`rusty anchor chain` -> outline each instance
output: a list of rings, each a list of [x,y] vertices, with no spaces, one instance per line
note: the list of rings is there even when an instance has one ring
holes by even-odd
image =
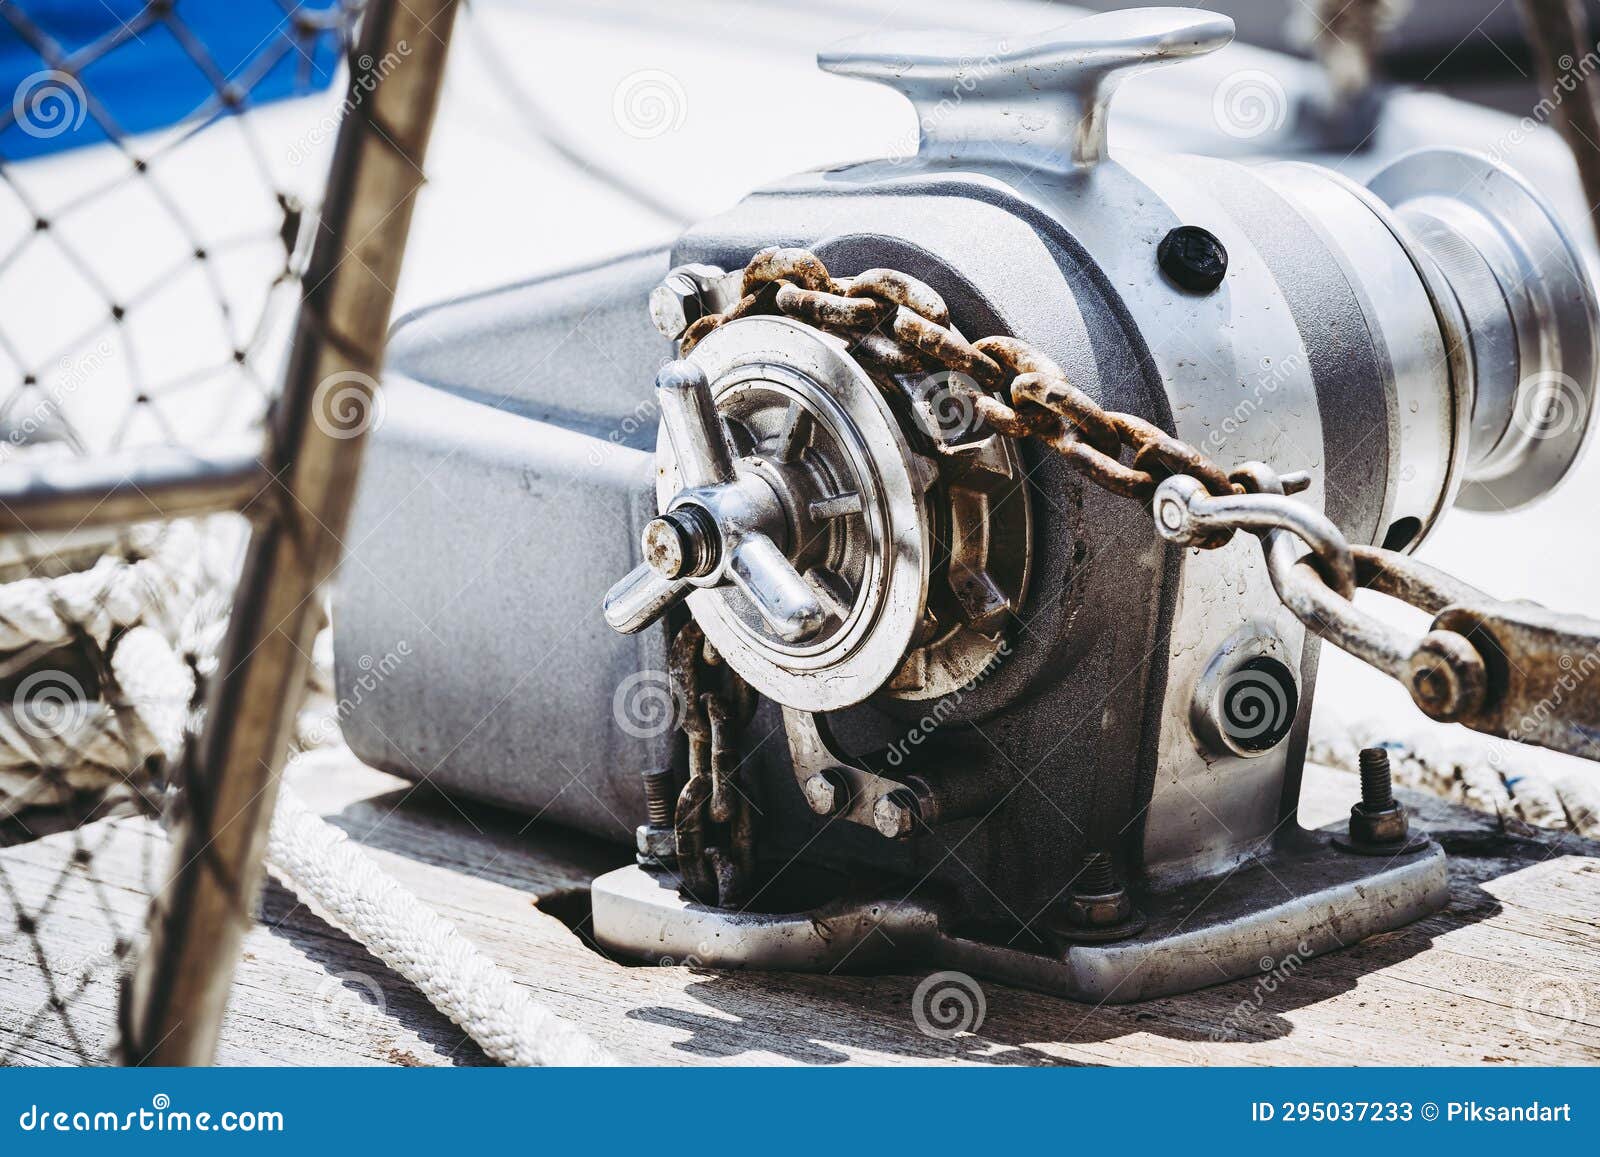
[[[690,620],[676,633],[669,654],[669,674],[688,749],[688,778],[677,798],[673,821],[679,870],[686,890],[697,899],[722,907],[734,905],[746,893],[755,868],[753,822],[748,796],[739,785],[738,737],[753,715],[757,700],[754,691],[723,662],[698,625]]]
[[[997,432],[1047,447],[1098,488],[1151,505],[1157,531],[1170,542],[1201,549],[1224,547],[1240,529],[1259,537],[1278,598],[1309,630],[1402,682],[1424,714],[1494,735],[1600,760],[1600,654],[1600,620],[1553,612],[1530,603],[1501,601],[1399,552],[1350,544],[1326,516],[1288,497],[1310,485],[1306,472],[1281,473],[1255,462],[1228,473],[1199,450],[1136,415],[1106,410],[1070,381],[1057,363],[1025,341],[1000,335],[969,341],[951,326],[945,301],[929,285],[893,269],[871,269],[853,277],[834,277],[819,258],[805,249],[773,247],[758,251],[743,270],[740,300],[727,310],[698,318],[681,335],[682,356],[713,330],[742,316],[778,313],[834,334],[879,382],[886,376],[947,371],[949,396]],[[1356,588],[1374,589],[1434,616],[1430,629],[1417,638],[1355,607]],[[711,802],[716,723],[708,712],[701,742],[706,784],[691,779],[679,804],[680,827]]]

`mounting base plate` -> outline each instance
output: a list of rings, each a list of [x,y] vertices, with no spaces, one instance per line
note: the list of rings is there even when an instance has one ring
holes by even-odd
[[[1086,1002],[1124,1003],[1180,993],[1279,967],[1291,957],[1302,960],[1402,926],[1440,910],[1449,899],[1444,853],[1435,842],[1387,861],[1349,854],[1335,847],[1328,832],[1302,832],[1298,839],[1225,875],[1137,898],[1147,924],[1129,939],[1111,943],[1073,943],[1042,930],[1048,949],[1036,950],[981,941],[952,933],[937,902],[915,898],[836,901],[811,910],[781,913],[716,909],[683,898],[674,874],[633,865],[596,878],[592,889],[594,938],[608,952],[640,961],[774,971],[891,971],[897,968],[950,968]]]

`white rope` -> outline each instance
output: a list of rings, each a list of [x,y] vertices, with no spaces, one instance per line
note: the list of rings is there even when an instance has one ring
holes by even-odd
[[[86,634],[104,648],[119,631],[107,661],[121,697],[120,711],[61,671],[0,711],[0,815],[65,803],[75,792],[116,788],[151,756],[178,759],[195,687],[193,670],[174,649],[174,640],[191,652],[205,654],[224,621],[227,603],[209,590],[196,566],[201,535],[186,523],[164,528],[149,557],[103,558],[89,570],[0,584],[0,655],[63,645]],[[539,1004],[463,936],[286,789],[282,789],[269,836],[268,868],[305,903],[418,988],[431,1004],[467,1032],[491,1058],[511,1065],[595,1065],[616,1063],[601,1047]]]
[[[267,852],[269,870],[307,904],[418,988],[436,1008],[467,1032],[491,1058],[512,1066],[616,1064],[610,1055],[572,1025],[540,1005],[451,925],[393,880],[339,830],[315,814],[284,787],[276,807]]]

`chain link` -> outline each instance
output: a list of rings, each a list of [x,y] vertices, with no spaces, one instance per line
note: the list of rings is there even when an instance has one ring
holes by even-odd
[[[679,868],[685,888],[695,897],[721,907],[735,906],[747,892],[754,870],[753,820],[749,799],[739,784],[738,737],[753,715],[757,701],[754,691],[725,664],[696,622],[689,620],[675,635],[668,658],[674,698],[680,709],[679,727],[688,744],[688,778],[676,802],[674,825]]]
[[[1528,603],[1505,603],[1396,551],[1352,545],[1325,515],[1287,497],[1310,485],[1305,472],[1279,473],[1259,462],[1226,471],[1199,450],[1137,416],[1101,408],[1048,356],[1021,339],[996,335],[970,342],[950,325],[946,304],[932,287],[895,270],[876,269],[838,279],[806,249],[772,247],[757,252],[743,271],[740,300],[729,309],[695,320],[680,339],[684,356],[713,329],[745,315],[782,314],[836,335],[874,377],[949,371],[949,393],[997,433],[1047,446],[1090,482],[1109,492],[1150,504],[1158,532],[1172,542],[1200,549],[1220,549],[1241,529],[1259,536],[1277,597],[1308,629],[1403,683],[1426,715],[1495,735],[1600,760],[1600,678],[1600,620],[1548,611]],[[1373,589],[1435,616],[1430,629],[1418,638],[1358,609],[1352,600],[1358,586]]]

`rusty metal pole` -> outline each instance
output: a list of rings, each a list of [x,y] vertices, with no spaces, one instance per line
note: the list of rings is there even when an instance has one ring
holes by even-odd
[[[439,95],[457,0],[371,0],[363,17],[345,108],[282,392],[269,421],[267,463],[276,481],[256,523],[193,758],[167,882],[155,901],[148,942],[124,996],[120,1050],[123,1063],[154,1065],[209,1064],[261,877],[263,851],[319,621],[317,590],[337,565],[375,390],[415,193],[423,181],[421,166]]]
[[[1589,83],[1595,72],[1594,60],[1595,46],[1582,0],[1519,0],[1543,99],[1551,103],[1550,115],[1574,157],[1592,223],[1600,201],[1600,111]]]

